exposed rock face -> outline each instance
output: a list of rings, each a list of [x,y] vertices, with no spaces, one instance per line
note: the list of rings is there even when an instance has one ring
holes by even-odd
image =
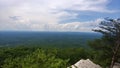
[[[83,59],[79,61],[70,67],[67,68],[103,68],[101,67],[100,66],[95,64],[91,61],[89,59],[85,60],[83,60]]]
[[[116,64],[112,67],[115,68],[120,68],[120,63],[114,63]]]

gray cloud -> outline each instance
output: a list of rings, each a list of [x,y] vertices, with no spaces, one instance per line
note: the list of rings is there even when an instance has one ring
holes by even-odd
[[[20,16],[9,16],[10,19],[14,20],[18,20],[22,17]]]

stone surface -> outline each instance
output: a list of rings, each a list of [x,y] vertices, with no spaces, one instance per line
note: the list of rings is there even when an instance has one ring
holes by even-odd
[[[67,68],[103,68],[101,67],[98,65],[97,65],[88,59],[86,60],[84,60],[83,59],[79,61],[70,67]]]
[[[116,64],[112,67],[115,68],[120,68],[120,63],[114,63]]]

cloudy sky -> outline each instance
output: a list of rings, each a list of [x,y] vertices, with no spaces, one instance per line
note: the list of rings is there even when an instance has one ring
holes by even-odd
[[[77,31],[86,32],[91,31],[91,29],[95,28],[103,19],[104,18],[108,17],[113,18],[119,18],[120,16],[120,0],[0,0],[0,31]]]

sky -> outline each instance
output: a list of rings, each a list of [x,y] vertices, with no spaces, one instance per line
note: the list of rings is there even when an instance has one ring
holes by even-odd
[[[62,32],[66,31],[75,32],[91,32],[91,30],[97,27],[98,27],[99,23],[102,21],[107,17],[117,19],[115,18],[120,18],[120,0],[0,0],[0,31],[58,31]]]

